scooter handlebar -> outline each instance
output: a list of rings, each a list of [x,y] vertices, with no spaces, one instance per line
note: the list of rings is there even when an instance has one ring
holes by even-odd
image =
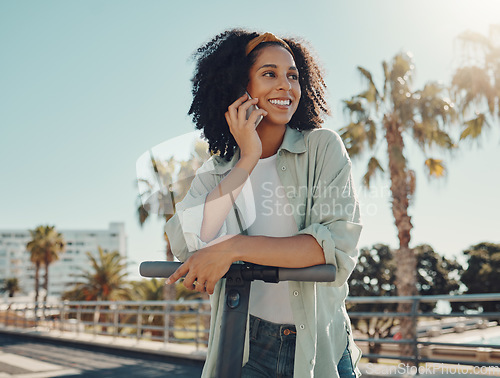
[[[253,270],[244,269],[249,266],[246,264],[233,264],[230,269],[235,269],[246,270],[245,278],[249,278],[250,280],[259,279],[263,276],[262,272],[268,271],[273,272],[277,272],[277,281],[295,281],[318,282],[333,282],[336,277],[336,266],[327,264],[301,268],[289,268],[267,267],[256,265],[252,265]],[[175,272],[182,263],[178,262],[156,261],[147,261],[141,263],[139,269],[141,276],[148,277],[159,277],[164,278],[168,277]],[[251,271],[250,277],[247,275]]]
[[[295,281],[318,282],[331,282],[335,281],[336,277],[336,266],[329,264],[323,264],[309,267],[301,268],[278,268],[278,276],[280,281]]]
[[[167,278],[177,270],[182,264],[181,262],[157,261],[145,261],[140,264],[139,271],[141,276],[146,277],[152,277]]]

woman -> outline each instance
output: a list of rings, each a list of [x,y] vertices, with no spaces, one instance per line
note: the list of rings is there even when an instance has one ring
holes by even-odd
[[[344,302],[348,291],[347,280],[355,265],[357,256],[356,246],[361,228],[359,221],[359,209],[351,177],[351,163],[338,134],[321,128],[322,115],[329,113],[324,97],[325,85],[319,68],[304,45],[293,39],[280,39],[270,33],[260,34],[239,30],[229,30],[217,36],[196,52],[197,65],[193,83],[193,101],[190,111],[198,129],[202,129],[213,155],[197,173],[185,198],[177,207],[177,213],[167,224],[165,229],[174,253],[184,264],[166,281],[171,284],[185,274],[184,286],[211,294],[212,315],[207,359],[203,372],[203,377],[213,377],[215,373],[224,290],[223,276],[233,262],[242,261],[264,265],[296,268],[328,263],[337,266],[337,280],[332,283],[285,282],[277,284],[252,282],[244,360],[243,377],[354,377],[359,353],[352,340],[351,329]]]

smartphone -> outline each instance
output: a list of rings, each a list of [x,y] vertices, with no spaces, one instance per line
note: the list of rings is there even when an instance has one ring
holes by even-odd
[[[246,116],[247,121],[253,111],[259,109],[257,105],[252,105],[247,109]],[[263,118],[262,114],[261,116],[259,116],[255,124],[256,127],[259,123],[260,123]],[[252,98],[249,93],[245,91],[248,97],[248,100],[251,100]]]

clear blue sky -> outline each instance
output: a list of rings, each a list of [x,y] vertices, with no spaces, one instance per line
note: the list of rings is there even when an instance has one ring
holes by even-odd
[[[135,262],[164,258],[162,224],[152,220],[141,230],[136,219],[135,161],[142,153],[164,141],[194,130],[186,114],[190,104],[190,82],[193,66],[188,57],[202,43],[224,29],[239,27],[303,37],[314,47],[325,69],[330,101],[334,114],[324,126],[337,131],[345,122],[340,101],[358,92],[363,84],[354,67],[362,65],[381,78],[381,63],[403,50],[413,52],[417,71],[416,88],[431,80],[448,81],[459,56],[455,36],[469,28],[486,34],[488,25],[499,21],[500,3],[494,0],[385,1],[254,1],[250,2],[218,1],[50,1],[0,1],[0,228],[32,228],[48,222],[60,228],[106,228],[110,221],[125,221],[128,235],[129,258]],[[414,225],[412,245],[427,242],[439,252],[451,256],[480,241],[499,242],[498,162],[500,158],[498,126],[494,125],[488,137],[483,139],[481,147],[464,148],[448,159],[449,172],[446,180],[432,183],[423,175],[423,156],[417,151],[411,151],[410,160],[418,175],[416,200],[411,210]],[[360,187],[366,160],[355,160],[355,176],[362,203],[364,227],[360,247],[382,241],[396,247],[396,232],[389,206],[388,180],[377,180],[375,192],[366,193]]]

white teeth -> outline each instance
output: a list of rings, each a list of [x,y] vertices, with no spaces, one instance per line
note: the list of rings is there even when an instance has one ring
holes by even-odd
[[[271,103],[277,105],[287,106],[290,105],[291,101],[292,100],[277,100],[273,99],[268,101]]]

